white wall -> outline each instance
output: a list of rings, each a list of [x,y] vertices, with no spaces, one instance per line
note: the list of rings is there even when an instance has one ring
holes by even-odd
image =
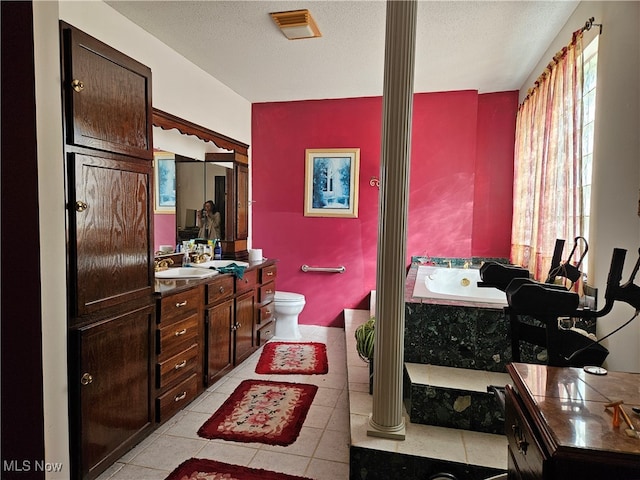
[[[152,90],[153,106],[240,141],[249,144],[251,137],[251,104],[245,100],[99,0],[62,2],[44,0],[33,2],[36,75],[36,103],[38,146],[39,200],[41,206],[40,227],[42,244],[41,253],[44,395],[45,462],[63,462],[65,469],[58,473],[46,473],[49,479],[69,479],[68,416],[66,342],[66,274],[64,181],[58,19],[63,20],[152,68]]]
[[[597,287],[599,292],[598,307],[604,306],[604,294],[613,248],[627,249],[623,283],[628,279],[638,256],[640,244],[640,220],[638,214],[638,198],[640,187],[640,2],[597,2],[587,1],[580,3],[573,14],[520,91],[521,100],[553,55],[570,41],[572,32],[583,26],[588,18],[595,17],[595,23],[603,23],[603,32],[599,38],[596,109],[591,217],[591,228],[588,239],[590,247],[588,254],[589,282]],[[605,365],[611,370],[640,372],[640,317],[602,343],[611,351]],[[612,312],[599,320],[597,336],[601,337],[621,325],[633,315],[634,309],[626,303],[617,302]],[[585,37],[594,35],[598,28],[593,28]],[[640,275],[635,283],[640,285]]]

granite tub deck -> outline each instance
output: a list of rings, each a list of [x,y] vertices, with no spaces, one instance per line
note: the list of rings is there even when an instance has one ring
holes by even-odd
[[[492,385],[503,387],[509,380],[505,366],[511,359],[511,340],[503,305],[454,299],[436,299],[413,297],[420,262],[414,262],[409,270],[405,286],[405,380],[404,394],[406,406],[411,422],[495,434],[504,434],[504,416],[494,396],[487,388]],[[477,262],[465,261],[465,264],[477,266]]]
[[[350,480],[424,480],[437,473],[451,473],[459,480],[483,480],[507,471],[507,441],[506,436],[466,430],[414,423],[405,410],[406,436],[404,442],[367,436],[368,419],[372,409],[373,396],[369,394],[369,367],[357,355],[354,334],[355,328],[369,319],[369,311],[359,310],[345,310],[345,329],[349,391],[351,443],[350,450]]]

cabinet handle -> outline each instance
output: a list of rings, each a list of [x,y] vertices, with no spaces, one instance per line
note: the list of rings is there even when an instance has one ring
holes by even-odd
[[[181,362],[175,365],[174,369],[177,370],[178,370],[185,367],[187,365],[187,361],[186,359]]]
[[[522,455],[526,456],[528,446],[528,442],[525,439],[524,434],[521,428],[516,424],[512,424],[512,428],[514,435],[514,439],[515,439],[518,450]]]
[[[268,276],[273,276],[273,272],[271,271],[269,271],[265,274]]]
[[[71,84],[73,90],[79,93],[80,92],[84,89],[84,85],[82,81],[77,79],[74,79]]]
[[[269,295],[273,293],[273,291],[269,289],[270,290],[266,290],[266,294]]]
[[[225,290],[223,286],[220,286],[219,289],[219,293],[224,293]]]
[[[75,205],[75,209],[77,212],[81,212],[85,211],[88,207],[88,204],[82,201],[76,201]]]
[[[186,398],[188,392],[184,391],[183,392],[175,396],[174,399],[175,402],[178,402]]]
[[[183,307],[187,305],[188,301],[186,299],[185,301],[176,303],[175,306],[177,308]]]
[[[180,330],[175,332],[175,334],[173,334],[177,337],[178,336],[184,335],[187,331],[186,327],[185,329]]]
[[[268,309],[266,309],[265,312],[267,315],[271,314],[271,311]]]
[[[91,374],[87,373],[84,373],[82,376],[80,381],[82,385],[88,385],[92,383],[93,382],[93,378]]]

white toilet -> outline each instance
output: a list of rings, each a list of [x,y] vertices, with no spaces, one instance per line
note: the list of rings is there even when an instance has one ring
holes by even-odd
[[[296,293],[280,291],[276,291],[274,300],[276,324],[275,325],[275,338],[285,340],[298,340],[302,338],[298,324],[298,317],[306,304],[304,295]]]

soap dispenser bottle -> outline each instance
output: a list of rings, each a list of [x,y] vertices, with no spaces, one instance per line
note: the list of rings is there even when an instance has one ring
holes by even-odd
[[[215,243],[214,252],[214,258],[215,260],[219,260],[222,259],[222,250],[221,243],[219,239],[216,239]]]

